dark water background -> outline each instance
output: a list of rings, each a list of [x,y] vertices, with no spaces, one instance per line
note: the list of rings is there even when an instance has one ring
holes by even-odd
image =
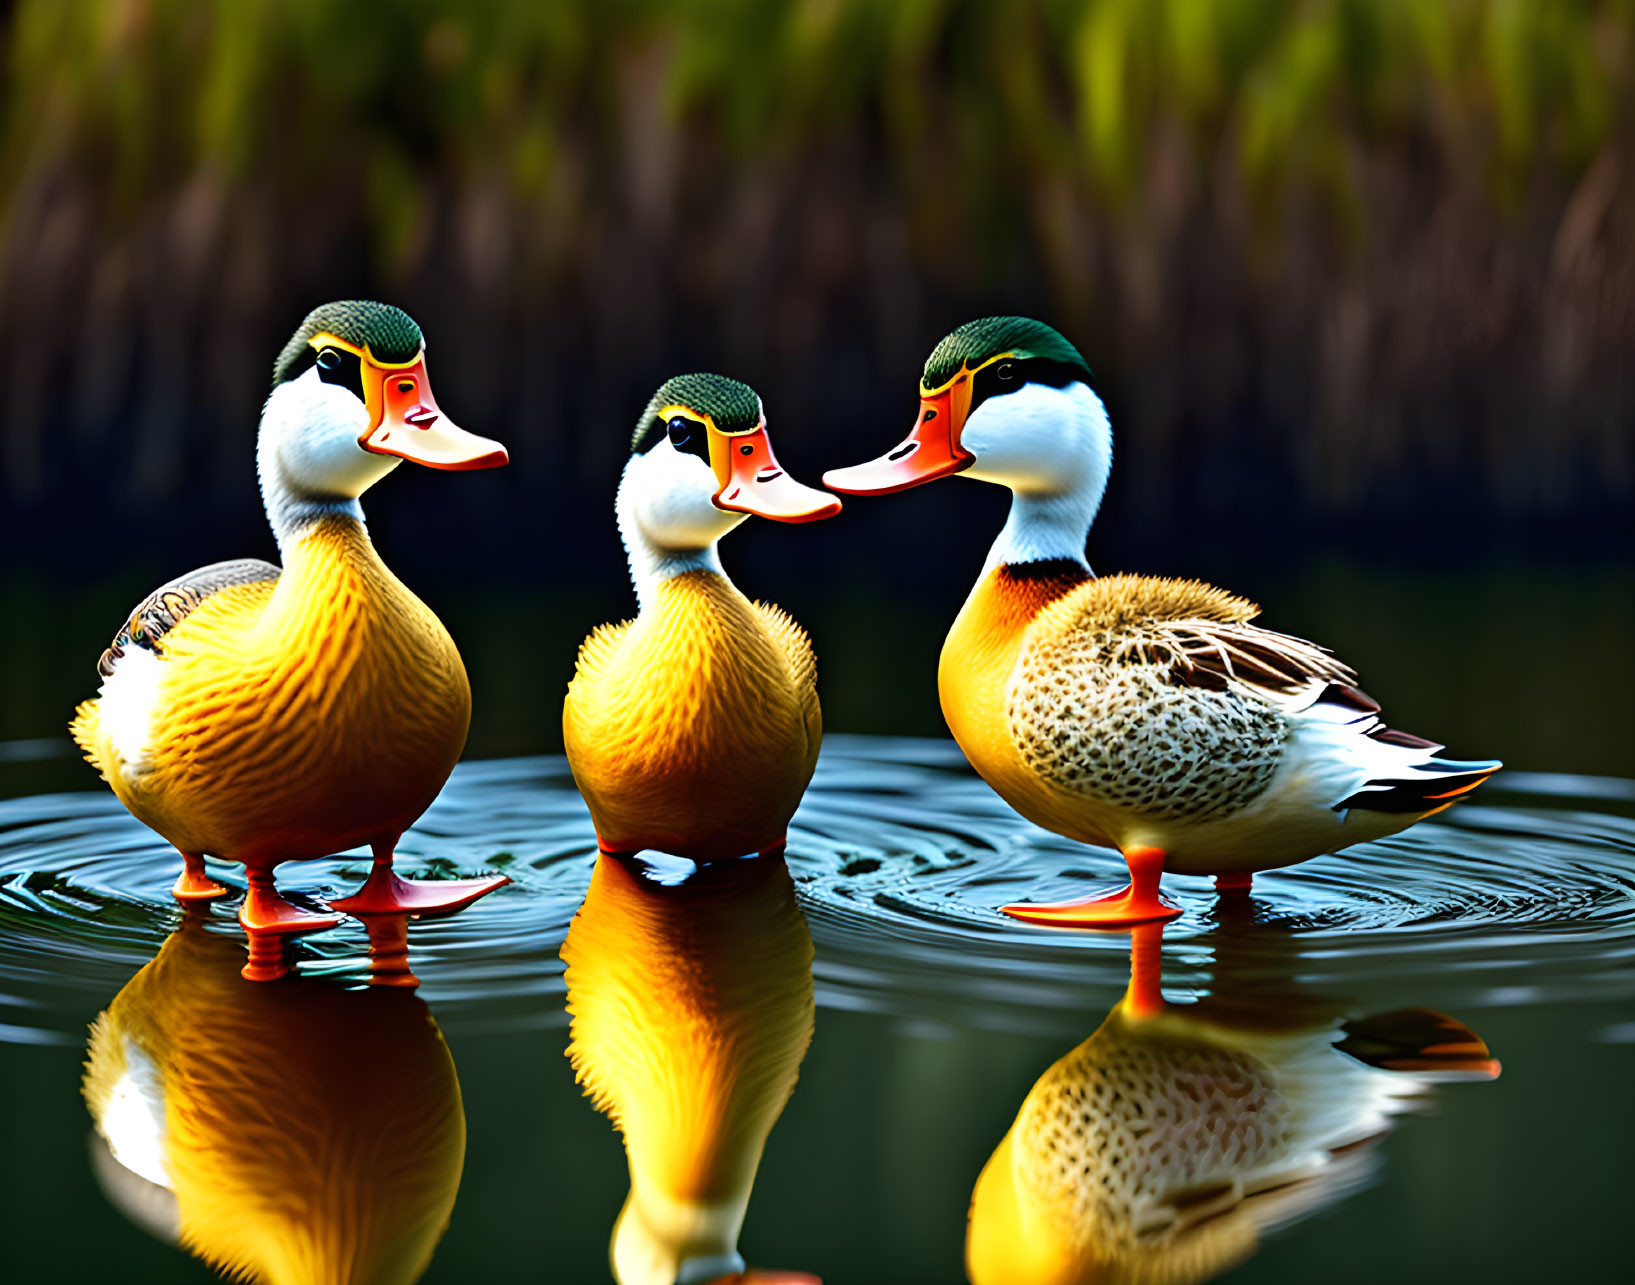
[[[1496,1082],[1441,1085],[1427,1115],[1406,1118],[1382,1145],[1383,1180],[1271,1237],[1234,1278],[1260,1281],[1602,1278],[1621,1264],[1635,1038],[1635,796],[1629,656],[1635,621],[1627,568],[1513,564],[1459,578],[1331,560],[1235,585],[1276,604],[1272,624],[1337,645],[1396,724],[1446,740],[1459,753],[1503,756],[1514,768],[1468,804],[1396,838],[1259,879],[1252,911],[1222,917],[1200,881],[1169,881],[1187,913],[1164,934],[1165,993],[1174,1001],[1223,996],[1276,1013],[1296,996],[1357,1016],[1414,1005],[1441,1009],[1474,1029],[1504,1066]],[[971,774],[949,742],[833,735],[791,841],[790,865],[816,948],[817,1029],[796,1090],[767,1145],[740,1246],[751,1264],[812,1270],[828,1281],[959,1281],[970,1188],[1037,1077],[1102,1022],[1129,975],[1126,934],[1046,934],[1007,923],[993,909],[1020,896],[1057,899],[1114,880],[1116,857],[1068,844],[1018,820]],[[592,831],[560,759],[516,756],[554,750],[564,659],[603,603],[445,586],[425,593],[461,638],[476,689],[510,692],[479,703],[468,760],[404,846],[407,870],[503,868],[517,881],[459,918],[412,929],[413,963],[458,1066],[469,1130],[464,1186],[426,1281],[598,1281],[627,1178],[619,1138],[580,1096],[568,1064],[559,945],[591,872]],[[176,926],[171,855],[77,764],[49,721],[90,690],[90,659],[24,633],[24,673],[4,714],[13,737],[1,763],[0,1078],[11,1106],[0,1125],[0,1200],[11,1280],[208,1280],[207,1270],[128,1224],[96,1188],[87,1154],[91,1124],[78,1090],[86,1026]],[[818,643],[831,728],[937,732],[932,668],[945,618],[861,593],[805,617]],[[307,970],[357,978],[363,937],[353,924],[309,940]],[[363,869],[358,857],[288,868],[290,885],[333,894]],[[131,584],[62,600],[71,620],[123,611]],[[797,580],[777,596],[801,614]]]

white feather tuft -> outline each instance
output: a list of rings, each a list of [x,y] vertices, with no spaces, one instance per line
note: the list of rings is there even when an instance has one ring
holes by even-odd
[[[123,769],[128,775],[146,772],[150,766],[148,751],[151,743],[163,670],[161,659],[152,651],[140,646],[129,645],[101,686],[98,718]]]
[[[171,1183],[164,1157],[166,1144],[164,1092],[162,1076],[154,1062],[128,1037],[124,1042],[125,1070],[110,1092],[98,1124],[113,1156],[125,1168],[158,1186],[169,1188]]]

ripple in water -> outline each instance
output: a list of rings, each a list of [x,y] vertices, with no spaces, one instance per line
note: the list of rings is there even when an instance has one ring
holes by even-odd
[[[1229,963],[1235,983],[1275,977],[1422,1003],[1433,975],[1444,1003],[1540,1003],[1570,995],[1623,996],[1635,990],[1635,781],[1509,773],[1483,788],[1480,798],[1394,838],[1257,877],[1251,904],[1217,903],[1207,880],[1168,877],[1165,889],[1186,911],[1166,932],[1166,984],[1172,991],[1209,990]],[[1073,844],[1021,820],[974,776],[951,742],[831,736],[791,834],[789,860],[819,953],[815,968],[819,1006],[889,1012],[917,1021],[1066,1034],[1125,984],[1128,935],[1037,930],[1000,916],[997,907],[1018,900],[1063,900],[1122,880],[1118,855]],[[563,1025],[560,944],[591,876],[594,834],[562,758],[527,758],[461,764],[440,799],[400,845],[399,870],[416,878],[503,870],[515,881],[454,918],[414,925],[410,943],[425,997],[447,1027]],[[177,870],[176,853],[100,791],[0,801],[0,1039],[78,1041],[86,1019],[158,949],[180,916],[168,892]],[[365,963],[361,924],[303,938],[301,970],[362,979]],[[328,898],[358,885],[368,870],[363,850],[332,859],[280,867],[283,887]],[[216,875],[241,888],[238,868],[212,866]],[[237,931],[229,908],[215,911],[223,931]]]

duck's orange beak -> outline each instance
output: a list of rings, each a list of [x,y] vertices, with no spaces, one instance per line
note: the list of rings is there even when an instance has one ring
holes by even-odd
[[[785,472],[774,457],[764,424],[748,433],[727,434],[711,430],[711,462],[721,486],[713,501],[722,510],[747,513],[789,523],[811,522],[833,516],[841,510],[841,500],[826,492],[797,482]]]
[[[906,438],[890,452],[867,463],[825,472],[824,484],[841,493],[861,495],[893,493],[964,470],[976,459],[960,446],[960,434],[972,399],[970,374],[963,372],[935,394],[922,391],[917,421]]]
[[[371,416],[371,426],[359,443],[368,451],[395,456],[437,469],[462,471],[495,467],[508,463],[508,454],[501,443],[464,431],[442,415],[431,392],[423,356],[405,367],[381,368],[366,360],[363,364],[366,400]]]

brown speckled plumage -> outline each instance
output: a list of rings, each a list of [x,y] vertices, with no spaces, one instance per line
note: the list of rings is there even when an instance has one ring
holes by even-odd
[[[1294,1131],[1291,1104],[1280,1094],[1273,1070],[1247,1053],[1200,1041],[1125,1039],[1116,1017],[1102,1032],[1061,1059],[1041,1077],[1017,1117],[1017,1175],[1039,1207],[1050,1211],[1063,1236],[1095,1235],[1102,1253],[1166,1239],[1191,1221],[1183,1211],[1186,1194],[1230,1184],[1228,1176],[1258,1170],[1291,1148]]]
[[[1063,791],[1086,795],[1151,819],[1200,821],[1232,814],[1263,792],[1277,767],[1288,728],[1283,698],[1320,684],[1354,682],[1351,671],[1314,645],[1250,625],[1259,608],[1246,600],[1196,581],[1122,575],[1088,580],[1040,612],[1025,639],[1007,690],[1007,720],[1018,751],[1028,768]]]
[[[111,675],[128,648],[134,645],[158,652],[160,639],[211,594],[226,588],[276,581],[280,573],[279,567],[258,559],[240,559],[213,564],[180,576],[156,590],[133,609],[123,627],[99,659],[98,672],[104,677]]]

